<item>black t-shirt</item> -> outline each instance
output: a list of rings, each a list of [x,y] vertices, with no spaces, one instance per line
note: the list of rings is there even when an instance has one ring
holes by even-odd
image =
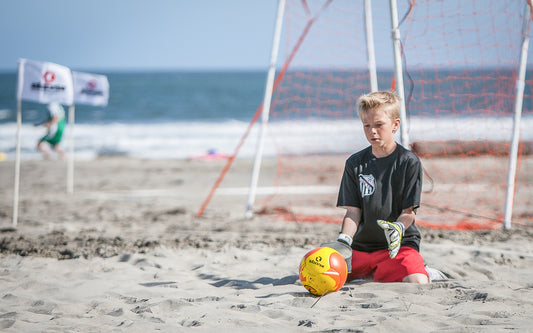
[[[359,251],[370,252],[389,248],[383,230],[379,227],[376,221],[380,219],[392,222],[396,221],[403,209],[411,207],[418,208],[420,204],[420,200],[422,184],[422,169],[420,161],[416,155],[398,144],[396,150],[386,157],[378,158],[373,155],[370,146],[354,154],[347,159],[343,176],[340,187],[337,204],[338,207],[355,207],[360,208],[362,213],[361,220],[353,241],[352,248]],[[420,234],[414,223],[405,232],[401,246],[409,246],[419,251]]]

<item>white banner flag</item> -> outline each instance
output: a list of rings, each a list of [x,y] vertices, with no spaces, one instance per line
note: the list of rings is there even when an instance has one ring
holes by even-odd
[[[72,105],[73,101],[73,87],[72,76],[69,68],[53,63],[36,61],[25,59],[19,59],[17,99],[32,101],[40,103],[48,103],[55,102],[67,105]]]
[[[108,104],[109,92],[109,83],[107,77],[104,75],[100,75],[73,71],[72,73],[74,88],[74,104],[86,104],[96,106],[105,106]]]

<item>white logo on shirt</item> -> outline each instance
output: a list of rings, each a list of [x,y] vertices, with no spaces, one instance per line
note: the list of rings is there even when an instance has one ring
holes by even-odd
[[[373,194],[375,189],[375,178],[371,175],[359,175],[360,189],[362,197],[369,196]]]

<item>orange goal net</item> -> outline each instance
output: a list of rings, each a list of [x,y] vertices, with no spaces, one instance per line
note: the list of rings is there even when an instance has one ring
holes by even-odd
[[[504,213],[509,167],[509,151],[513,128],[513,117],[517,94],[517,83],[526,12],[529,8],[527,1],[506,0],[448,1],[415,0],[399,2],[398,7],[406,112],[410,148],[421,158],[425,170],[422,203],[416,223],[432,227],[449,228],[493,228],[501,225]],[[273,93],[265,152],[266,156],[276,156],[275,173],[261,173],[258,189],[271,188],[267,191],[259,191],[255,206],[256,213],[278,214],[284,218],[299,221],[323,221],[340,223],[344,210],[335,207],[338,188],[346,157],[368,145],[355,109],[359,95],[371,91],[367,51],[368,39],[363,1],[344,0],[318,1],[287,0],[283,24],[282,43],[277,83]],[[514,191],[513,224],[533,225],[533,115],[532,70],[527,68],[522,114],[518,166]],[[371,1],[373,34],[379,90],[399,89],[395,85],[389,1]]]

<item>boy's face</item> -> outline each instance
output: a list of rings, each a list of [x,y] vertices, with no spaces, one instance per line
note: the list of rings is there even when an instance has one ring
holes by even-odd
[[[385,149],[394,143],[394,134],[399,127],[400,123],[400,119],[392,120],[385,111],[380,108],[370,110],[363,114],[361,118],[363,125],[366,138],[373,148],[378,148]]]

